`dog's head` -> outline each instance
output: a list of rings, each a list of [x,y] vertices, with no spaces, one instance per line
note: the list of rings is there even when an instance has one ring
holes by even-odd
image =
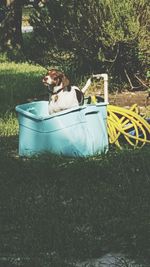
[[[49,70],[45,77],[43,79],[43,83],[51,89],[49,90],[53,93],[57,93],[58,90],[63,89],[69,86],[70,83],[68,79],[63,72],[59,71],[55,69],[50,69],[52,70]]]

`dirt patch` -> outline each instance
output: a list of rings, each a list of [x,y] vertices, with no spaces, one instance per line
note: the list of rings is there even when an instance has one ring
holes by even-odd
[[[121,107],[128,106],[133,106],[131,105],[136,104],[141,107],[146,107],[144,106],[150,105],[150,98],[148,98],[148,93],[146,91],[130,92],[126,92],[111,94],[109,96],[109,103],[114,105],[123,106]]]
[[[110,104],[122,107],[127,107],[127,108],[132,106],[133,104],[137,104],[139,108],[139,112],[142,114],[146,114],[149,118],[150,114],[150,97],[148,97],[148,93],[147,91],[143,91],[131,92],[127,91],[125,92],[119,93],[109,94],[109,102]]]

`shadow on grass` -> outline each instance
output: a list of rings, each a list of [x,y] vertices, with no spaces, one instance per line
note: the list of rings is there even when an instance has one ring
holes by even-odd
[[[50,155],[45,155],[28,159],[17,156],[18,139],[17,135],[9,138],[0,138],[0,225],[0,262],[5,266],[47,267],[48,266],[75,266],[76,260],[83,260],[89,258],[99,257],[107,252],[116,251],[130,255],[134,258],[148,258],[150,242],[150,228],[149,224],[150,218],[149,210],[150,202],[150,167],[149,160],[150,152],[148,148],[141,150],[109,153],[108,155],[98,156],[93,158],[77,159],[66,158]]]

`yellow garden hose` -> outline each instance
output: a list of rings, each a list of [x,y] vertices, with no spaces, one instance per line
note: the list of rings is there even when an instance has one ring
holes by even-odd
[[[150,124],[142,117],[138,114],[138,108],[136,104],[129,109],[126,109],[121,107],[110,105],[107,106],[107,126],[108,130],[109,142],[112,144],[114,144],[120,148],[122,147],[121,144],[122,140],[133,147],[141,147],[147,143],[150,143],[150,138],[149,140],[150,132]]]
[[[109,139],[109,144],[114,144],[120,148],[122,148],[121,143],[125,144],[125,142],[135,148],[136,147],[141,147],[145,145],[146,143],[150,143],[150,125],[144,118],[139,115],[138,108],[137,104],[135,104],[129,109],[127,109],[120,107],[112,105],[108,105],[107,108],[107,127]],[[94,104],[98,103],[95,95],[91,96],[91,102]]]

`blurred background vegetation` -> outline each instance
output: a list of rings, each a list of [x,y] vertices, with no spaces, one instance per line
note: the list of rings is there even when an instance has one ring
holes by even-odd
[[[19,0],[1,0],[0,15],[0,52],[6,53],[8,58],[17,61],[28,61],[39,64],[45,67],[55,66],[66,72],[71,77],[73,81],[90,74],[94,72],[107,72],[113,79],[113,83],[123,85],[131,80],[136,88],[139,81],[134,77],[136,75],[146,82],[147,76],[150,66],[150,33],[150,7],[149,0],[106,0],[86,0],[81,1],[75,0],[50,0],[35,1]],[[21,28],[23,21],[25,25],[33,25],[33,32],[22,34]]]

